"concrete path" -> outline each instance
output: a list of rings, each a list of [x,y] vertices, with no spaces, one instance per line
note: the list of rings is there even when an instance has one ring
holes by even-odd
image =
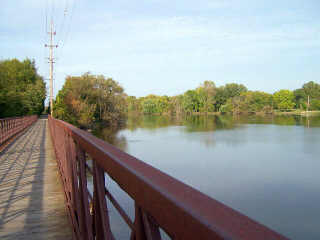
[[[36,123],[31,126],[23,135],[18,138],[7,148],[0,153],[0,240],[12,239],[16,240],[25,239],[72,239],[71,227],[69,223],[65,206],[63,191],[59,176],[52,144],[49,131],[47,124],[47,119],[39,119]]]

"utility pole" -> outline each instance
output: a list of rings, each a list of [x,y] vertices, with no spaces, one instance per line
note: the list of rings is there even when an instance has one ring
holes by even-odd
[[[49,98],[50,104],[50,113],[52,116],[53,112],[53,65],[55,62],[54,63],[53,52],[53,48],[57,48],[59,46],[53,44],[53,36],[57,34],[55,33],[57,32],[53,31],[53,20],[51,20],[50,32],[47,33],[50,34],[50,43],[49,45],[45,44],[46,45],[44,46],[49,48],[49,64],[50,71],[49,69],[50,79],[50,100]]]
[[[307,107],[307,115],[308,115],[310,103],[310,96],[308,94]]]

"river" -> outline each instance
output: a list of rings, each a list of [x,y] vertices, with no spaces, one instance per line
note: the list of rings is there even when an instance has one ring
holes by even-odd
[[[180,117],[158,116],[141,116],[137,117],[129,117],[126,125],[122,130],[114,131],[107,129],[100,131],[99,136],[117,147],[195,188],[282,234],[292,239],[320,240],[320,144],[320,116],[306,118],[299,116],[199,116]],[[130,215],[134,215],[133,201],[108,177],[107,186]],[[115,209],[109,204],[112,229],[118,239],[128,239],[130,234],[123,221],[121,221]]]

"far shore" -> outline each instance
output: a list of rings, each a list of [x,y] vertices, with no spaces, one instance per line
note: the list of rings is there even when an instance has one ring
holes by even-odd
[[[315,116],[320,115],[320,111],[298,111],[284,112],[276,111],[272,114],[279,115],[293,115],[308,116]]]
[[[309,116],[320,116],[320,111],[305,111],[296,110],[292,111],[282,111],[264,112],[242,112],[238,115],[279,115],[277,116],[290,115]],[[148,114],[137,112],[132,112],[128,114],[131,115],[137,115],[135,116],[141,115],[160,116],[180,115],[215,115],[228,114],[232,114],[232,113],[212,112],[197,112],[189,113],[179,114],[161,113],[163,114],[157,113],[152,113]]]

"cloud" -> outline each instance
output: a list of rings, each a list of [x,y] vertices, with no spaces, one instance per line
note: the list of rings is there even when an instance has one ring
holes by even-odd
[[[280,73],[275,63],[289,69],[303,59],[316,66],[315,59],[319,57],[319,32],[320,20],[318,13],[317,2],[309,1],[303,3],[299,1],[274,1],[200,0],[196,2],[185,0],[170,1],[166,0],[142,0],[138,2],[126,0],[93,1],[63,0],[20,0],[16,1],[3,1],[0,16],[0,36],[2,57],[28,56],[36,59],[41,73],[47,75],[47,66],[44,59],[47,55],[47,49],[42,47],[47,37],[44,26],[46,3],[55,2],[55,18],[57,38],[61,40],[59,48],[54,51],[58,56],[56,71],[58,85],[62,86],[66,74],[80,74],[91,69],[95,73],[103,73],[114,76],[126,86],[131,86],[128,90],[137,95],[142,91],[138,86],[132,88],[131,82],[145,82],[147,87],[151,77],[154,81],[152,88],[166,88],[161,85],[172,86],[174,79],[184,79],[184,88],[205,79],[219,79],[221,82],[247,78],[247,83],[252,84],[257,76],[273,78]],[[294,74],[302,76],[302,71],[307,77],[312,75],[306,67],[283,72],[292,78]],[[62,20],[66,1],[68,5],[67,20],[61,31]],[[74,2],[76,9],[71,20],[71,9]],[[47,15],[51,16],[52,8],[48,8]],[[269,84],[277,87],[278,82],[274,81]],[[312,71],[315,79],[317,71]],[[62,43],[66,43],[62,51]],[[69,32],[68,39],[65,32]]]

